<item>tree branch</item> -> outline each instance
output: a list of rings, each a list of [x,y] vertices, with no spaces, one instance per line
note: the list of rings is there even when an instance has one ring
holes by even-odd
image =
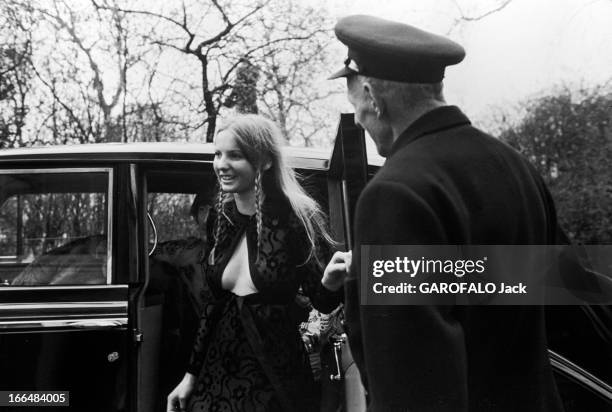
[[[83,135],[87,135],[87,132],[74,112],[71,107],[64,103],[59,97],[55,91],[55,87],[49,84],[43,77],[35,67],[33,67],[33,71],[42,83],[48,88],[52,95],[54,100],[62,106],[66,111],[75,123]]]
[[[199,43],[195,50],[200,53],[203,48],[217,42],[230,33],[232,29],[240,24],[263,8],[270,1],[268,0],[259,4],[252,10],[236,21],[237,22],[232,23],[228,17],[225,12],[219,4],[217,0],[213,0],[213,3],[217,9],[221,14],[226,24],[225,28],[216,35],[210,38]]]
[[[91,48],[86,47],[81,39],[76,32],[76,28],[74,25],[74,18],[71,12],[70,24],[58,15],[54,15],[46,11],[41,9],[40,12],[55,21],[60,27],[65,29],[79,49],[81,49],[85,54],[89,62],[90,67],[92,70],[94,78],[93,86],[97,93],[99,103],[105,113],[109,112],[111,106],[107,104],[103,93],[104,89],[104,85],[100,75],[100,70],[91,53]],[[60,13],[55,4],[56,12]]]
[[[145,10],[141,10],[118,7],[119,6],[112,7],[104,5],[100,5],[96,0],[92,0],[94,7],[104,10],[116,11],[128,14],[138,14],[161,19],[171,23],[179,27],[185,31],[190,35],[192,34],[188,29],[186,25],[174,19],[164,15],[158,13],[152,12]]]
[[[464,22],[472,22],[479,21],[495,13],[499,12],[508,6],[513,0],[504,0],[494,8],[484,12],[478,15],[473,16],[469,16],[465,14],[465,13],[459,4],[457,0],[452,0],[455,6],[459,12],[459,17],[455,19],[453,23],[447,32],[449,34],[459,25]]]
[[[463,21],[470,22],[481,20],[493,14],[502,10],[508,6],[513,0],[504,0],[496,7],[492,9],[475,16],[468,16],[464,13],[457,0],[452,0],[458,10],[460,14],[459,20]]]

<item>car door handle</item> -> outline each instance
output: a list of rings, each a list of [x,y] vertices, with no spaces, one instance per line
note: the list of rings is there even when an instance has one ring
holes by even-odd
[[[342,345],[347,341],[347,337],[344,333],[340,336],[334,337],[330,340],[333,342],[333,346],[336,370],[336,374],[330,375],[330,381],[339,381],[343,379],[343,372],[341,364],[342,354]]]

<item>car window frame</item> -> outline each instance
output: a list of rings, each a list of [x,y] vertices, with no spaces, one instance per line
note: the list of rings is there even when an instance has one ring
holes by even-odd
[[[0,169],[0,175],[21,174],[42,174],[53,173],[57,174],[64,173],[107,173],[107,179],[106,220],[106,228],[107,232],[106,241],[107,246],[106,267],[106,283],[97,285],[98,286],[108,286],[113,284],[113,253],[112,244],[113,236],[114,198],[113,194],[114,182],[114,167],[68,167],[64,166],[56,168],[14,168]],[[21,285],[20,288],[31,288],[48,287],[57,288],[73,286],[85,287],[94,285],[80,284],[82,285]]]

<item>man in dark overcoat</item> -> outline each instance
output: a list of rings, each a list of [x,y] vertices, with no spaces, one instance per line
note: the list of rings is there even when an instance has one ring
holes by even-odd
[[[444,102],[442,81],[446,67],[460,62],[464,57],[464,48],[450,40],[407,25],[367,16],[349,16],[340,20],[335,27],[337,38],[348,47],[348,57],[342,69],[331,78],[346,77],[349,101],[355,108],[355,121],[367,131],[386,162],[362,192],[356,207],[352,265],[345,283],[347,328],[352,352],[359,368],[368,396],[368,411],[562,411],[548,358],[543,306],[376,306],[360,304],[360,245],[460,245],[554,245],[558,236],[556,212],[550,195],[541,178],[527,160],[507,145],[474,127],[460,109]],[[336,256],[333,264],[342,263],[346,256]]]

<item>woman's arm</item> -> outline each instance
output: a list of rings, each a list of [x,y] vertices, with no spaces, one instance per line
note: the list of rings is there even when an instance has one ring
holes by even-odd
[[[326,278],[323,276],[324,266],[329,260],[329,247],[322,238],[318,243],[318,247],[314,256],[310,256],[310,244],[303,229],[298,223],[294,228],[294,237],[293,242],[296,265],[296,270],[298,274],[304,294],[308,296],[316,309],[323,313],[330,313],[342,302],[344,294],[341,285],[332,278],[336,273],[331,273]]]

